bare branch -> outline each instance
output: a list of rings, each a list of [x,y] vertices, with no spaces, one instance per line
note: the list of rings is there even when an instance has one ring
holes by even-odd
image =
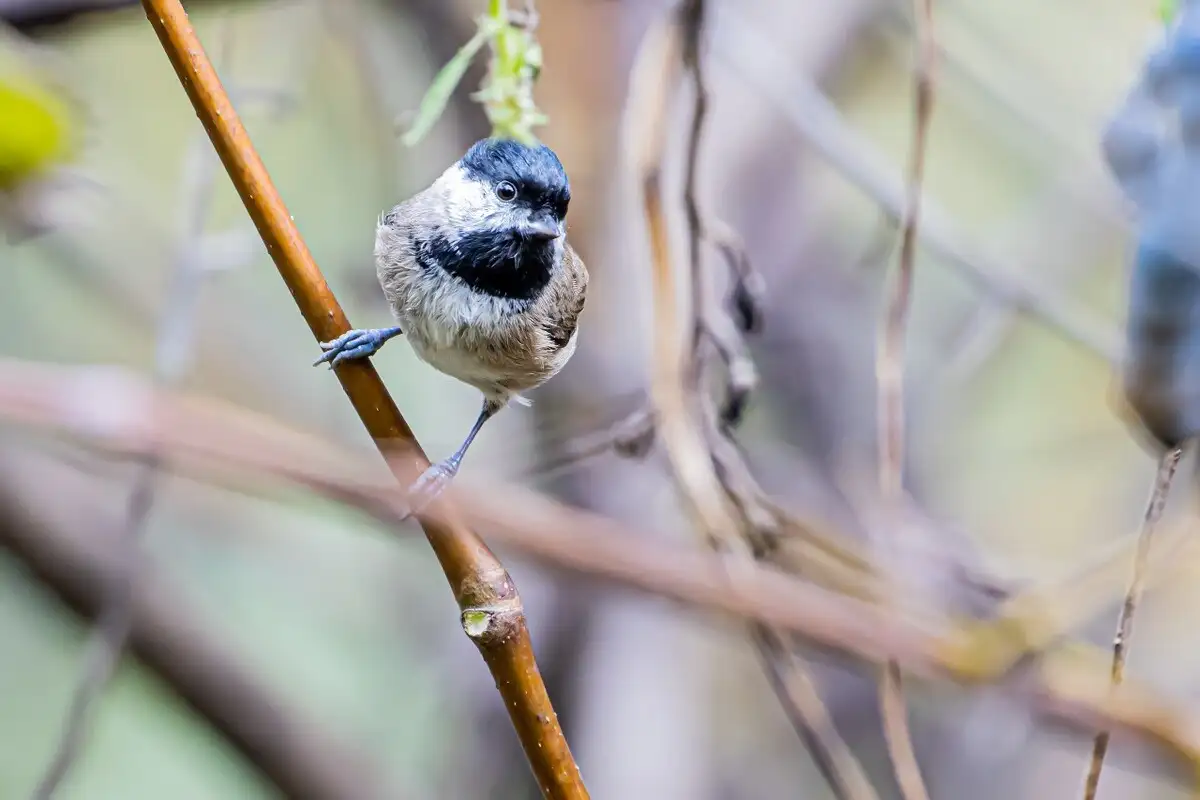
[[[681,63],[693,82],[694,102],[687,146],[684,202],[689,238],[691,341],[688,367],[691,395],[702,399],[708,389],[706,379],[709,366],[723,367],[724,395],[718,402],[701,402],[701,420],[710,452],[705,458],[725,497],[741,516],[736,525],[751,546],[732,550],[733,556],[745,558],[762,552],[760,529],[776,525],[758,500],[762,494],[729,436],[743,415],[749,396],[757,384],[757,372],[741,333],[761,329],[762,279],[756,274],[736,233],[722,222],[704,221],[698,197],[700,147],[709,105],[709,92],[705,77],[702,47],[706,28],[707,4],[702,0],[685,0],[679,11],[682,42]],[[877,800],[877,795],[853,755],[830,722],[830,715],[813,684],[804,661],[786,649],[786,637],[769,626],[752,624],[749,635],[766,668],[772,689],[835,795],[846,800]],[[706,241],[719,247],[734,280],[729,302],[732,313],[715,307],[701,248]],[[711,344],[720,364],[707,357],[706,344]],[[695,491],[699,486],[683,484],[684,491]],[[720,538],[712,536],[709,543],[719,547]],[[690,504],[697,508],[701,501],[690,496]],[[656,269],[669,269],[667,264],[658,264]]]
[[[767,626],[751,625],[752,637],[772,687],[781,702],[782,707],[836,797],[863,800],[877,800],[878,795],[855,756],[840,736],[809,673],[808,665],[798,658],[787,640]]]
[[[1113,685],[1119,685],[1124,677],[1124,668],[1133,627],[1133,619],[1142,594],[1154,530],[1161,518],[1173,479],[1182,454],[1182,448],[1176,448],[1164,454],[1160,461],[1154,485],[1145,513],[1142,527],[1139,535],[1132,575],[1119,617],[1113,648],[1111,678]],[[1084,783],[1083,800],[1095,800],[1105,756],[1109,745],[1110,735],[1109,731],[1102,731],[1096,736]]]
[[[628,105],[628,145],[642,189],[644,215],[650,240],[655,302],[655,369],[650,391],[659,430],[675,476],[692,513],[709,542],[735,547],[739,540],[740,525],[711,468],[711,460],[696,418],[696,410],[687,397],[689,359],[681,338],[683,327],[678,310],[678,293],[669,246],[662,185],[662,161],[666,143],[669,104],[675,98],[682,74],[682,25],[674,16],[668,21],[659,21],[645,33],[631,79]]]
[[[547,497],[516,486],[488,487],[449,487],[446,500],[429,509],[433,520],[458,519],[488,531],[490,537],[541,563],[611,581],[645,592],[780,629],[819,649],[841,653],[874,665],[896,657],[909,675],[971,683],[984,679],[961,661],[952,640],[871,604],[799,581],[774,568],[742,560],[733,570],[728,559],[694,547],[671,546],[665,538],[631,530],[614,521],[563,505]],[[372,460],[291,429],[268,417],[218,402],[153,389],[143,380],[119,370],[73,369],[0,359],[0,419],[64,433],[130,458],[161,451],[170,465],[243,491],[248,477],[264,474],[296,483],[355,506],[399,532],[407,531],[408,502]],[[1017,702],[1034,702],[1042,712],[1079,728],[1125,730],[1164,746],[1194,769],[1200,766],[1200,741],[1182,706],[1131,680],[1112,688],[1106,656],[1095,650],[1076,645],[1048,655],[1032,689],[1005,686]]]
[[[928,132],[933,110],[936,45],[933,32],[932,0],[914,0],[916,51],[913,126],[906,204],[898,268],[881,327],[876,366],[878,389],[879,485],[882,499],[889,511],[894,511],[904,499],[903,477],[905,426],[904,400],[905,340],[914,277],[916,241],[919,229],[922,189]],[[907,720],[908,711],[899,663],[890,659],[880,677],[880,705],[885,737],[899,787],[906,800],[929,800],[916,757]],[[882,548],[893,553],[903,548],[905,543],[882,542]],[[900,533],[904,526],[896,524],[892,533]]]

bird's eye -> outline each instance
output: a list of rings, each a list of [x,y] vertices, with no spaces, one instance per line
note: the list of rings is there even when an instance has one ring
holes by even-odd
[[[496,190],[497,197],[502,201],[506,202],[510,202],[516,198],[518,193],[517,188],[511,182],[503,181],[497,185]]]

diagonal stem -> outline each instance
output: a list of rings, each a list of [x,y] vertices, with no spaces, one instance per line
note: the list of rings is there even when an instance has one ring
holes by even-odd
[[[1172,481],[1182,455],[1182,448],[1176,448],[1164,454],[1160,460],[1152,493],[1147,505],[1138,539],[1131,579],[1122,606],[1114,639],[1111,669],[1111,682],[1115,687],[1123,681],[1128,648],[1133,629],[1133,619],[1143,591],[1152,538],[1164,510]],[[1110,731],[1102,730],[1095,737],[1088,769],[1085,775],[1083,795],[1084,800],[1094,800],[1110,741]]]
[[[442,509],[437,521],[422,514],[420,522],[461,609],[461,623],[489,667],[544,797],[580,800],[588,797],[536,664],[519,594],[501,562],[451,509]],[[331,340],[352,328],[299,233],[218,78],[179,0],[142,0],[143,8],[280,274],[317,341]],[[428,466],[428,460],[372,365],[365,360],[338,365],[334,372],[368,432],[403,486]]]
[[[876,366],[878,384],[879,488],[884,502],[894,509],[902,499],[904,490],[905,432],[904,384],[905,341],[912,291],[928,131],[932,113],[935,47],[932,28],[932,0],[913,0],[916,52],[914,124],[906,207],[897,274],[885,311]],[[897,659],[889,659],[880,677],[881,716],[889,753],[902,796],[907,800],[929,800],[912,743],[901,668]],[[904,544],[888,543],[893,553]]]

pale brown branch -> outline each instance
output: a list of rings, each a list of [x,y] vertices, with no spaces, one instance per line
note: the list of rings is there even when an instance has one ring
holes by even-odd
[[[704,398],[709,361],[704,345],[710,343],[724,370],[725,396],[718,403],[701,401],[697,425],[709,451],[705,456],[713,480],[739,516],[735,524],[748,543],[733,550],[742,559],[762,551],[760,529],[775,525],[760,499],[763,495],[728,437],[741,418],[750,395],[757,383],[757,372],[741,334],[761,327],[761,288],[737,234],[722,223],[703,220],[698,193],[701,142],[710,103],[702,52],[707,13],[706,0],[685,0],[678,11],[682,42],[680,64],[693,80],[694,100],[687,145],[684,202],[688,236],[691,339],[685,371],[692,396]],[[806,663],[787,649],[785,635],[765,625],[751,625],[750,636],[766,668],[771,687],[832,790],[840,800],[879,800],[860,766],[830,721],[830,716],[809,675]],[[714,307],[701,247],[706,243],[716,245],[725,258],[733,280],[730,305],[737,319]],[[656,251],[656,270],[671,275],[667,252]],[[710,533],[710,543],[728,549],[729,541]],[[701,485],[680,483],[685,493],[702,489]],[[688,495],[690,506],[700,508],[704,499]],[[734,479],[742,480],[741,490],[735,488]]]
[[[347,800],[414,797],[412,793],[386,781],[384,767],[336,736],[240,660],[223,639],[222,633],[173,585],[151,570],[143,570],[132,592],[129,645],[132,652],[286,797],[298,800]],[[5,456],[0,463],[0,546],[17,557],[69,607],[86,620],[103,614],[106,589],[125,568],[89,515],[88,507],[98,504],[107,490],[88,480],[71,480],[72,472]],[[60,502],[64,493],[73,499],[69,507]]]
[[[627,107],[628,145],[642,190],[643,211],[649,237],[654,293],[654,371],[650,388],[658,429],[675,477],[694,517],[708,540],[727,546],[739,540],[740,525],[711,468],[711,461],[696,419],[696,411],[686,395],[689,355],[684,346],[682,321],[678,310],[678,290],[669,246],[662,185],[662,161],[666,143],[668,111],[681,82],[683,41],[681,20],[674,13],[667,21],[659,20],[646,32],[634,66]]]
[[[801,582],[773,568],[747,561],[732,570],[728,560],[697,547],[670,546],[662,536],[631,531],[617,522],[564,505],[542,495],[515,486],[489,487],[450,487],[445,502],[429,510],[435,522],[459,518],[488,531],[493,539],[540,563],[588,575],[721,614],[774,627],[816,647],[877,665],[895,657],[912,676],[973,682],[980,676],[964,671],[949,649],[947,640],[879,607]],[[262,416],[218,402],[153,389],[143,380],[114,369],[74,369],[0,359],[0,420],[61,432],[132,458],[152,451],[163,453],[172,469],[186,469],[244,490],[247,477],[263,474],[294,482],[359,508],[397,531],[407,531],[408,501],[370,460]],[[1079,728],[1122,730],[1148,738],[1185,760],[1192,770],[1200,766],[1200,747],[1193,725],[1178,706],[1131,680],[1112,688],[1106,661],[1088,649],[1069,647],[1047,655],[1033,694],[1011,688],[1015,701],[1037,701],[1040,711]]]
[[[797,734],[805,744],[818,768],[836,797],[848,800],[878,800],[878,795],[857,759],[839,734],[804,661],[795,654],[789,642],[776,631],[762,625],[751,625],[751,634],[770,682]]]
[[[905,213],[897,272],[885,311],[876,365],[878,388],[879,486],[883,501],[890,510],[903,500],[903,485],[905,422],[904,399],[905,341],[914,275],[915,261],[928,133],[934,96],[934,63],[936,56],[936,42],[933,35],[932,0],[913,0],[917,66],[914,71],[914,98],[913,128]],[[899,786],[906,800],[927,800],[928,796],[916,757],[907,718],[908,711],[899,663],[889,659],[880,679],[880,701],[885,738]],[[905,547],[903,543],[885,542],[882,547],[892,551]]]
[[[728,555],[730,571],[740,571],[769,548],[768,540],[777,538],[778,522],[729,435],[739,420],[758,377],[741,335],[761,327],[761,283],[735,234],[720,222],[703,222],[697,191],[700,145],[709,102],[701,52],[707,9],[703,0],[684,0],[668,23],[646,35],[635,66],[627,112],[635,126],[631,149],[642,187],[645,219],[650,237],[655,296],[655,367],[651,393],[654,413],[678,489],[710,546]],[[788,687],[812,685],[802,661],[791,653],[782,661],[763,649],[767,642],[783,642],[787,638],[769,626],[758,625],[750,633],[767,667],[773,688],[834,791],[847,800],[871,800],[854,774],[842,775],[846,760],[854,761],[834,728],[820,723],[829,716],[819,695],[797,696]],[[688,323],[679,318],[677,277],[668,243],[661,174],[670,106],[685,71],[694,83],[695,97],[686,151],[684,206],[687,224],[690,303]],[[733,282],[730,313],[714,308],[702,251],[703,244],[715,246],[726,260]],[[724,371],[725,396],[718,402],[708,397],[707,376],[714,362],[706,345],[710,346]],[[856,763],[851,772],[862,775]]]
[[[1119,617],[1113,645],[1111,680],[1114,687],[1124,680],[1124,669],[1137,605],[1142,595],[1153,534],[1161,518],[1182,453],[1182,448],[1174,448],[1163,455],[1158,467],[1154,484],[1139,534],[1132,574]],[[1084,782],[1083,800],[1095,800],[1105,758],[1110,740],[1110,733],[1104,730],[1096,735]]]

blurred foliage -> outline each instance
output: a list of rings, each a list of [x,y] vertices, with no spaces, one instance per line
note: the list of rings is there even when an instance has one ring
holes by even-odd
[[[0,189],[9,189],[22,181],[43,173],[51,166],[69,157],[74,151],[73,139],[79,122],[62,95],[29,71],[28,67],[12,49],[0,42],[0,117],[6,122],[0,129]]]
[[[0,190],[10,189],[25,180],[38,177],[77,154],[82,137],[82,116],[79,98],[70,95],[61,75],[52,66],[49,55],[19,33],[0,23],[0,118],[5,122],[0,128]]]

